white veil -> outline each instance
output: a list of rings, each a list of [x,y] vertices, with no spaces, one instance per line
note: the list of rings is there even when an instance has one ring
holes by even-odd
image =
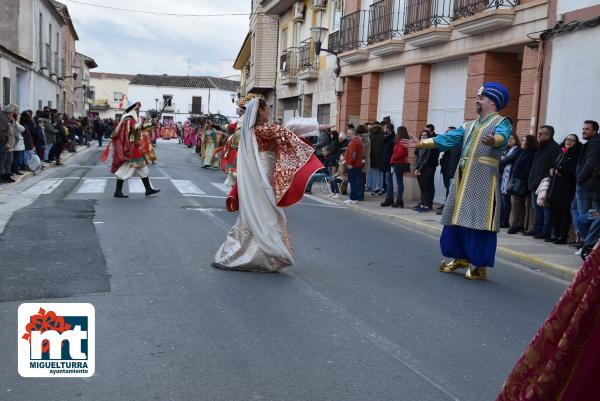
[[[280,226],[286,222],[283,210],[277,206],[275,195],[260,158],[254,128],[258,112],[258,100],[254,99],[248,105],[243,121],[237,158],[237,180],[240,216],[243,223],[252,231],[254,239],[262,250],[267,254],[292,264],[294,260],[290,251],[283,242],[285,227]]]

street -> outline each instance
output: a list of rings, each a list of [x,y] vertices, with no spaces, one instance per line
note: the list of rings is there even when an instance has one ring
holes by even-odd
[[[158,164],[151,166],[151,182],[161,193],[145,198],[140,179],[132,179],[123,187],[130,199],[113,199],[115,184],[109,164],[100,162],[101,147],[81,151],[64,166],[22,181],[13,191],[14,196],[34,196],[32,204],[15,211],[0,236],[0,351],[4,358],[0,368],[0,400],[306,400],[493,401],[512,367],[558,299],[567,283],[499,259],[485,282],[468,282],[461,273],[442,274],[437,271],[441,258],[437,238],[311,196],[287,210],[296,260],[295,266],[274,274],[246,273],[216,270],[210,266],[215,251],[238,216],[225,210],[225,176],[221,171],[201,169],[198,154],[172,140],[157,143]],[[96,309],[96,371],[89,379],[23,379],[17,372],[17,308],[21,302],[55,302],[90,302]]]

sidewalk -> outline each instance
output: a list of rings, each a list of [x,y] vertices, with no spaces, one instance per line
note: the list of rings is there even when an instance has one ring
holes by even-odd
[[[581,257],[574,255],[575,249],[564,245],[555,245],[520,234],[508,235],[506,229],[502,229],[498,236],[497,256],[525,265],[532,269],[543,271],[553,276],[570,281],[576,274],[582,263]],[[354,205],[347,205],[346,207],[355,209],[363,213],[389,220],[394,220],[403,225],[434,236],[440,236],[443,226],[439,223],[441,216],[435,215],[435,211],[427,213],[419,213],[410,209],[418,202],[409,202],[404,209],[388,207],[381,207],[380,203],[385,199],[381,196],[372,196],[365,194],[365,200]],[[313,195],[341,205],[347,197],[337,200],[328,198],[326,193],[314,186]]]
[[[42,163],[44,170],[40,170],[35,174],[30,171],[23,171],[23,175],[15,175],[12,177],[16,182],[8,184],[6,183],[0,185],[0,192],[11,188],[22,181],[31,176],[43,174],[53,171],[60,168],[62,166],[58,166],[53,162],[51,163]],[[78,145],[75,153],[73,153],[66,151],[61,154],[61,162],[66,165],[69,160],[77,155],[79,151],[83,150],[88,149],[88,146],[82,145]],[[99,146],[97,145],[90,145],[89,149]]]

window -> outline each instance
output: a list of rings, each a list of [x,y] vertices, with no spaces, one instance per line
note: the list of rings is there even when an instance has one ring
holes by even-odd
[[[319,124],[330,124],[330,104],[320,104],[322,105],[318,105],[317,112],[317,120]]]
[[[288,29],[286,28],[281,31],[280,44],[280,49],[283,54],[283,51],[287,49],[288,45]]]
[[[6,77],[3,77],[2,81],[3,85],[3,105],[7,105],[11,103],[10,90],[10,84],[11,86],[10,78]]]
[[[38,100],[38,110],[42,110],[43,108],[43,102],[42,100]]]
[[[331,33],[339,30],[341,25],[342,9],[342,0],[334,0],[332,3],[332,15],[333,17]]]
[[[298,48],[301,46],[301,40],[302,42],[301,35],[301,30],[302,28],[301,23],[297,23],[295,24],[294,41],[295,47]]]
[[[44,43],[43,41],[43,16],[41,12],[39,15],[38,36],[38,45],[39,55],[38,66],[44,65],[43,64]]]
[[[116,101],[121,101],[123,94],[119,92],[114,92],[113,95],[113,101],[118,102]]]
[[[192,98],[191,113],[194,114],[202,114],[202,97],[193,96]]]

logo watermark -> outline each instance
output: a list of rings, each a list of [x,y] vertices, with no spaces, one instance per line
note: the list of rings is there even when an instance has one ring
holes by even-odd
[[[18,313],[18,372],[23,377],[90,377],[94,374],[95,366],[95,310],[92,304],[85,303],[24,303],[19,306]]]

